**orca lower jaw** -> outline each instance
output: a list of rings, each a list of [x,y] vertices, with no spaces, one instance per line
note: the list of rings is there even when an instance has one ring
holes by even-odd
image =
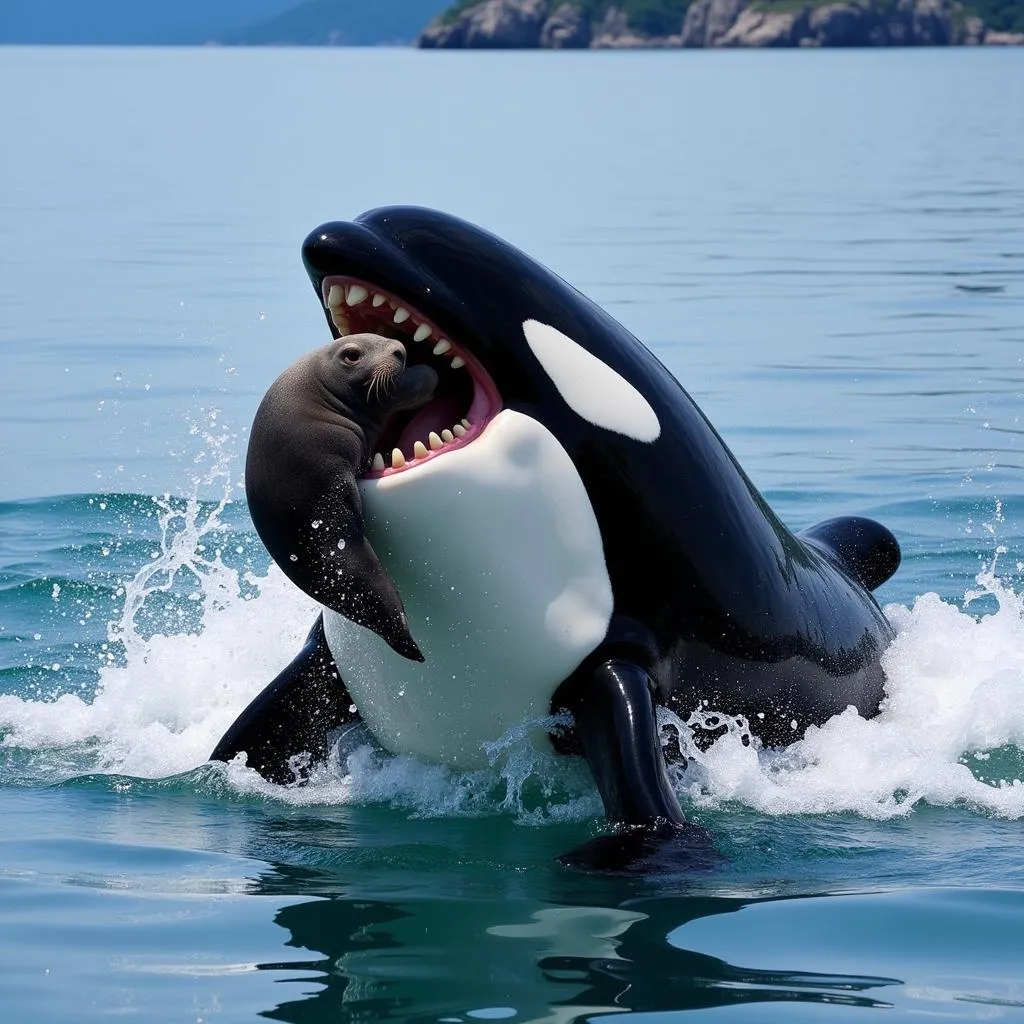
[[[476,359],[406,301],[369,282],[348,276],[330,275],[322,281],[323,303],[339,336],[370,332],[402,341],[406,349],[408,366],[427,364],[438,373],[438,384],[430,401],[422,408],[393,414],[383,428],[366,478],[379,478],[404,473],[472,442],[501,409],[501,397],[491,377]]]

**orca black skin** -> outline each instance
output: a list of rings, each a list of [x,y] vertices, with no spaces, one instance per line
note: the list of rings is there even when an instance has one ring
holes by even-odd
[[[532,259],[496,236],[446,214],[419,208],[377,209],[353,221],[321,225],[306,238],[302,257],[334,336],[366,330],[383,333],[398,308],[412,314],[389,330],[410,352],[440,371],[436,416],[467,414],[472,406],[470,434],[430,458],[362,482],[389,513],[378,518],[394,531],[390,564],[381,541],[374,541],[415,619],[416,558],[397,564],[403,520],[388,494],[467,465],[451,498],[453,510],[472,500],[474,470],[537,444],[537,466],[510,502],[579,510],[571,538],[593,522],[597,541],[553,570],[590,617],[570,643],[551,625],[551,679],[546,656],[466,654],[467,679],[476,667],[502,681],[502,698],[523,670],[550,711],[568,710],[576,720],[569,746],[585,755],[618,836],[682,835],[684,842],[700,842],[687,824],[666,776],[654,712],[663,703],[684,717],[698,707],[744,716],[765,745],[780,746],[852,705],[863,717],[878,711],[885,680],[879,658],[894,634],[870,592],[892,575],[901,560],[895,537],[883,526],[864,518],[834,519],[793,535],[773,513],[684,388],[645,347],[605,311]],[[290,780],[289,757],[305,752],[320,760],[328,753],[329,732],[348,717],[353,702],[384,745],[394,750],[378,680],[362,690],[323,669],[333,653],[345,665],[341,625],[316,626],[306,649],[254,702],[216,747],[216,760],[244,751],[267,777]],[[495,590],[495,605],[513,630],[530,613],[529,574]],[[559,541],[544,534],[544,518],[529,533],[523,552],[529,571],[560,561]],[[498,573],[500,540],[460,559],[457,582]],[[466,638],[495,627],[490,614],[466,608],[466,621],[446,635]],[[465,721],[465,740],[499,738],[508,722]],[[390,433],[398,448],[432,422],[396,424]],[[444,637],[422,643],[427,665],[451,655]],[[502,508],[501,490],[488,491],[470,524]],[[595,847],[595,860],[620,860],[614,838]],[[416,753],[435,750],[431,723],[422,728]],[[426,344],[408,343],[418,322],[432,328]],[[454,746],[423,755],[462,764]],[[441,333],[453,347],[437,357],[430,348]]]

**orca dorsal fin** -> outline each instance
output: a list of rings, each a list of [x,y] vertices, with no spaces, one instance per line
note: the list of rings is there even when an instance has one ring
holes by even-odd
[[[901,553],[898,541],[888,528],[870,518],[852,516],[832,518],[817,524],[801,532],[800,537],[828,555],[843,569],[869,591],[873,591],[893,575],[901,562]]]

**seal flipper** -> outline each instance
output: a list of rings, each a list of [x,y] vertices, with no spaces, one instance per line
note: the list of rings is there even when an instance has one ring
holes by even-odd
[[[317,619],[298,655],[242,712],[220,740],[210,756],[210,760],[228,761],[243,751],[247,754],[247,764],[270,782],[284,784],[296,781],[297,773],[292,766],[291,758],[307,754],[313,763],[325,761],[329,750],[329,734],[341,725],[359,721],[359,715],[351,710],[352,700],[338,674],[327,645],[321,615]]]
[[[653,684],[645,668],[623,659],[611,658],[593,668],[579,670],[557,690],[552,702],[553,711],[570,711],[575,721],[575,733],[599,790],[608,818],[616,825],[616,831],[581,846],[560,858],[564,864],[602,871],[625,872],[706,867],[718,859],[711,846],[711,835],[704,829],[686,821],[667,776],[652,700]]]
[[[801,532],[799,537],[820,550],[869,591],[873,591],[893,575],[901,562],[901,553],[898,541],[886,527],[871,519],[863,517],[838,517],[821,522]]]
[[[292,522],[291,531],[294,540],[280,544],[280,531],[263,530],[263,518],[254,509],[253,520],[271,555],[289,578],[305,593],[333,611],[377,633],[398,653],[407,658],[421,662],[425,660],[409,629],[403,603],[394,584],[365,535],[361,499],[355,477],[347,472],[334,484],[309,521]],[[295,549],[285,553],[284,546]]]

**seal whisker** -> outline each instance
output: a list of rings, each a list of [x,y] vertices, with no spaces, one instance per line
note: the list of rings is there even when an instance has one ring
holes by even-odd
[[[379,402],[385,399],[391,391],[393,383],[398,375],[397,369],[390,367],[383,367],[374,371],[373,375],[368,386],[368,400],[376,397]]]

